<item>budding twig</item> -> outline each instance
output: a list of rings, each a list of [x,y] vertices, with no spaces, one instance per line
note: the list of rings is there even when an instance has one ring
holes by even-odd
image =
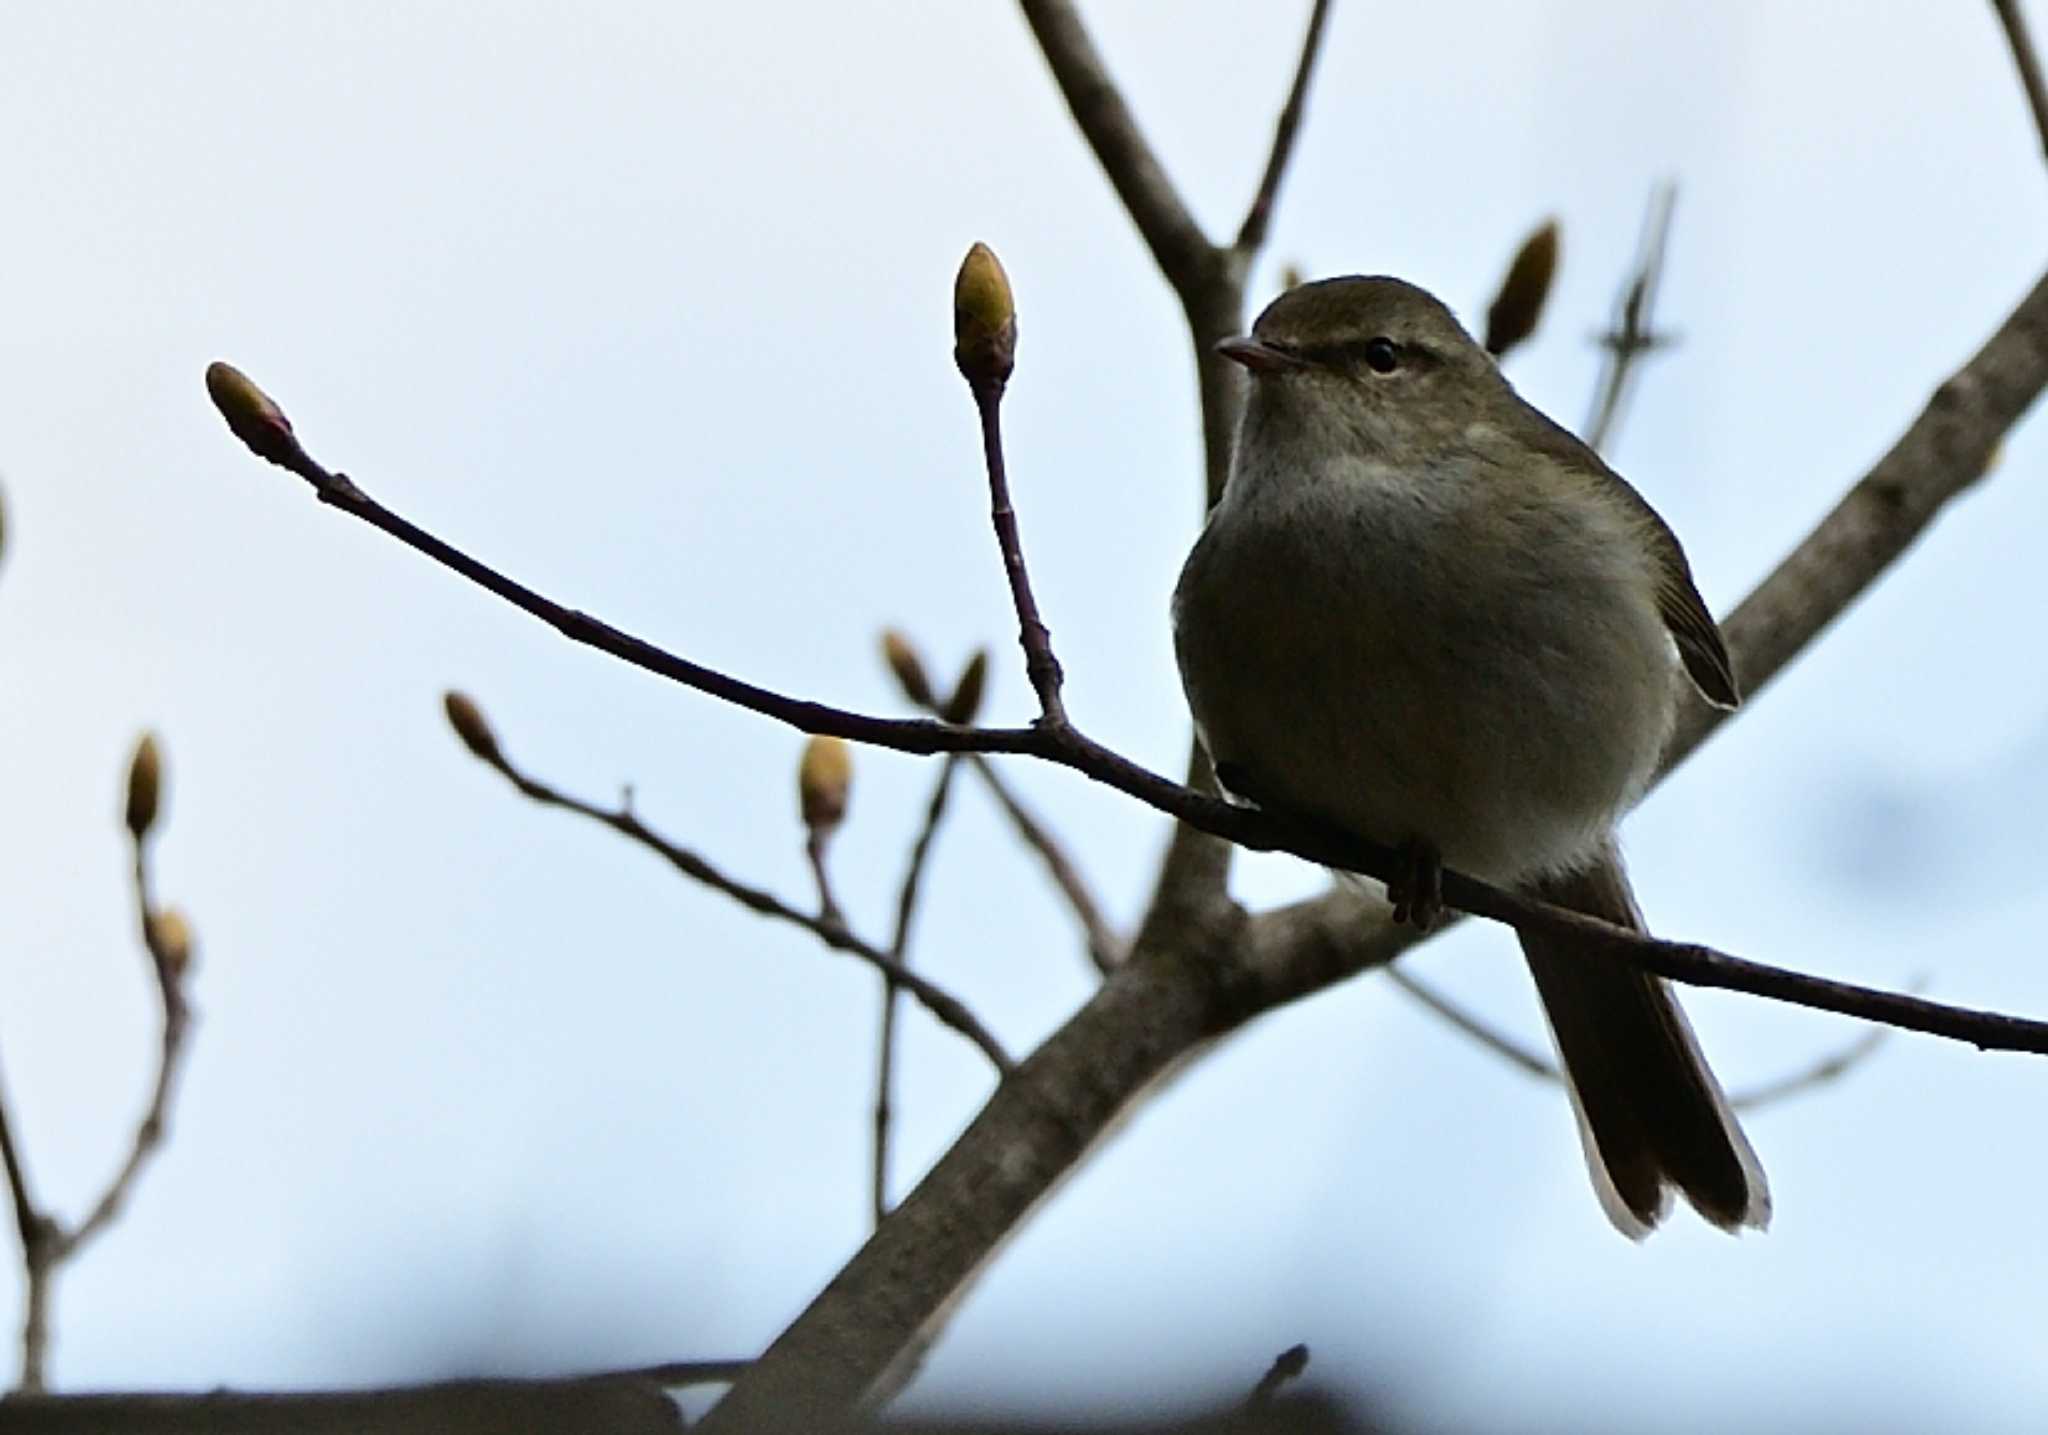
[[[1397,870],[1397,855],[1377,844],[1225,802],[1154,773],[1080,732],[1062,713],[1021,729],[965,729],[940,723],[886,719],[781,694],[731,677],[545,598],[375,502],[353,480],[308,462],[302,474],[321,501],[366,522],[554,627],[562,636],[795,728],[914,753],[1024,753],[1091,777],[1203,832],[1260,852],[1281,852],[1382,880]],[[1685,942],[1667,942],[1491,886],[1455,872],[1444,872],[1444,902],[1466,913],[1571,938],[1590,960],[1613,960],[1696,987],[1718,987],[1999,1050],[2048,1053],[2048,1023],[1805,975]],[[2038,384],[1949,390],[1947,403],[1933,403],[1879,467],[1912,465],[1935,433],[1944,438],[1946,466],[1979,454],[1971,478],[1982,472],[1982,456],[2038,392]],[[1974,362],[2003,361],[2033,339],[2037,314],[2048,306],[2046,277]],[[888,971],[885,955],[827,939]],[[768,895],[753,893],[755,909],[781,915]],[[1681,728],[1675,750],[1698,741],[1698,733]]]
[[[803,928],[832,949],[851,955],[900,982],[936,1019],[975,1044],[1002,1076],[1008,1076],[1016,1066],[1001,1045],[959,999],[858,937],[842,922],[804,913],[770,893],[730,878],[695,852],[675,844],[645,825],[631,807],[605,808],[560,791],[517,768],[504,756],[494,737],[487,754],[469,749],[526,797],[542,805],[574,812],[613,830],[653,852],[683,874],[730,897],[752,911]]]
[[[1017,520],[1010,496],[1000,428],[1001,401],[1015,361],[1016,315],[1008,278],[990,248],[977,242],[964,259],[955,285],[955,360],[968,383],[979,414],[991,501],[991,517],[1018,620],[1027,673],[1039,700],[1043,723],[1065,726],[1066,718],[1061,692],[1064,675],[1052,650],[1049,630],[1041,618],[1023,558]]]
[[[20,1391],[33,1394],[44,1389],[50,1337],[50,1309],[56,1272],[115,1221],[149,1161],[162,1144],[183,1061],[192,1014],[182,987],[191,966],[193,942],[189,922],[175,910],[157,908],[152,900],[147,841],[160,812],[162,759],[155,736],[144,734],[129,765],[123,815],[134,848],[134,890],[139,928],[159,994],[162,1021],[152,1093],[121,1165],[82,1220],[70,1228],[35,1204],[7,1109],[4,1093],[0,1093],[0,1153],[21,1242],[25,1281]]]

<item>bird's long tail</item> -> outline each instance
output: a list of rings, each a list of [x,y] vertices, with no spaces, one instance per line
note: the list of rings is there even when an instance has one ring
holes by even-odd
[[[1667,1212],[1670,1190],[1676,1188],[1708,1220],[1728,1230],[1767,1226],[1772,1207],[1764,1173],[1665,981],[1576,949],[1567,940],[1526,932],[1521,940],[1560,1054],[1593,1180],[1610,1220],[1633,1240],[1647,1234]],[[1577,873],[1542,880],[1528,889],[1542,899],[1640,931],[1646,930],[1617,853],[1610,846],[1595,864]]]

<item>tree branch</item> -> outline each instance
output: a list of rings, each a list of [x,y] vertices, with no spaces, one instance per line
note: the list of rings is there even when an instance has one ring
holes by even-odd
[[[1002,1076],[1010,1074],[1016,1066],[994,1037],[959,999],[858,937],[840,919],[804,913],[766,891],[728,877],[695,852],[673,843],[646,826],[628,804],[608,810],[553,788],[513,766],[494,745],[486,752],[463,734],[473,754],[504,777],[525,796],[539,804],[574,812],[620,833],[658,855],[683,874],[725,894],[752,911],[803,928],[831,948],[859,958],[912,993],[937,1020],[974,1043]]]
[[[2044,87],[2042,71],[2024,19],[2019,0],[1992,0],[1992,4],[2005,34],[2044,152],[2048,152],[2048,87]]]
[[[1547,1056],[1481,1019],[1392,963],[1384,969],[1387,979],[1429,1011],[1527,1075],[1558,1085],[1564,1081],[1563,1073]],[[1844,1046],[1785,1075],[1729,1095],[1730,1104],[1737,1110],[1754,1110],[1837,1079],[1874,1054],[1894,1029],[1875,1025]]]
[[[1675,201],[1675,186],[1667,182],[1653,190],[1638,248],[1636,263],[1617,298],[1614,317],[1609,330],[1598,338],[1605,354],[1593,406],[1582,436],[1595,451],[1603,451],[1610,440],[1624,395],[1638,358],[1668,343],[1667,338],[1655,331],[1652,320],[1656,292],[1662,273],[1666,244]]]
[[[0,1094],[0,1161],[4,1163],[22,1249],[25,1285],[19,1390],[32,1395],[44,1390],[50,1335],[49,1315],[56,1272],[115,1221],[149,1161],[162,1144],[182,1065],[191,1016],[182,986],[190,955],[190,938],[181,918],[168,918],[153,906],[148,860],[148,829],[155,817],[155,778],[152,774],[148,813],[138,818],[131,809],[135,901],[143,946],[158,988],[162,1018],[156,1071],[150,1099],[138,1123],[124,1161],[82,1221],[70,1229],[34,1204],[4,1099]]]
[[[885,981],[880,1010],[875,1104],[873,1114],[872,1209],[876,1225],[887,1215],[892,1119],[892,1102],[898,1005],[898,984],[891,978]],[[944,816],[960,757],[951,754],[942,761],[920,829],[914,841],[899,892],[890,956],[907,967],[909,931],[921,888],[922,878],[938,829]]]
[[[966,757],[1012,824],[1020,840],[1041,858],[1083,929],[1089,956],[1098,973],[1105,975],[1123,959],[1126,943],[1105,918],[1085,879],[1060,842],[1017,795],[984,753],[970,753]]]
[[[776,694],[688,661],[582,614],[573,615],[377,504],[344,475],[327,473],[293,441],[285,465],[309,480],[322,500],[360,517],[578,638],[638,665],[756,712],[822,732],[910,751],[1019,751],[1081,772],[1195,828],[1253,850],[1286,851],[1322,865],[1384,879],[1397,870],[1397,856],[1386,847],[1274,813],[1232,805],[1161,777],[1086,737],[1056,707],[1031,728],[983,730],[864,716]],[[1688,984],[1717,986],[2001,1049],[2048,1052],[2048,1024],[1914,998],[1770,967],[1695,944],[1666,941],[1624,929],[1445,871],[1442,896],[1450,906],[1478,916],[1570,937],[1581,947]],[[832,943],[879,965],[918,992],[912,974],[837,926],[790,913]],[[699,857],[659,847],[680,867],[686,861],[756,910],[779,916],[790,911],[774,898],[717,876]],[[1035,631],[1025,618],[1029,589],[1014,525],[996,525],[1006,565],[1021,578],[1014,585],[1025,633]],[[571,807],[639,838],[643,831],[629,812],[608,813],[535,785],[527,795]],[[1997,429],[2001,433],[2038,391],[2048,355],[2036,347],[2023,356],[2036,378],[2023,400],[2017,388],[2003,397],[2014,404]],[[1959,376],[1936,395],[1937,404],[1955,404],[1977,381]],[[2042,339],[2031,310],[2019,330],[2030,344]],[[1041,623],[1036,630],[1044,662],[1058,668]],[[951,999],[935,992],[924,998],[937,1015]],[[1980,472],[1991,441],[1981,434],[1975,472]],[[503,771],[528,790],[524,780],[506,766]]]
[[[1320,50],[1331,6],[1330,0],[1315,0],[1308,22],[1298,63],[1276,127],[1268,161],[1233,246],[1236,253],[1248,257],[1258,252],[1265,244],[1280,184],[1290,163],[1304,111],[1309,84]]]
[[[839,1411],[885,1380],[893,1360],[910,1348],[1021,1221],[1146,1087],[1232,1023],[1390,960],[1415,942],[1412,931],[1389,924],[1386,903],[1343,889],[1250,919],[1220,894],[1159,908],[1140,930],[1132,955],[1081,1009],[1021,1065],[924,1179],[700,1427],[708,1432],[754,1430],[760,1421]],[[1753,693],[1876,577],[1953,495],[1976,480],[1993,445],[2048,384],[2048,278],[2043,278],[1858,487],[1740,608],[1726,635],[1745,687]],[[1719,719],[1690,718],[1670,762],[1690,751]]]
[[[1162,272],[1184,302],[1214,281],[1221,269],[1219,254],[1194,220],[1136,122],[1073,6],[1065,0],[1020,0],[1021,11],[1078,127]]]

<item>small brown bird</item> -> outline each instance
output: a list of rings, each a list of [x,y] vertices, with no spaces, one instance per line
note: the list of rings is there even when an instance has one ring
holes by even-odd
[[[1253,801],[1328,822],[1404,851],[1411,875],[1393,888],[1397,916],[1431,920],[1441,865],[1639,930],[1644,928],[1614,844],[1614,825],[1653,777],[1686,679],[1717,707],[1740,701],[1729,659],[1676,538],[1649,505],[1589,448],[1524,401],[1440,301],[1399,279],[1350,277],[1297,286],[1268,306],[1249,335],[1218,346],[1252,378],[1229,481],[1181,573],[1173,608],[1182,683],[1202,738],[1226,785]],[[1709,1221],[1729,1230],[1767,1225],[1771,1204],[1763,1172],[1665,982],[1530,933],[1521,940],[1559,1050],[1595,1185],[1610,1219],[1632,1238],[1657,1225],[1675,1188]]]

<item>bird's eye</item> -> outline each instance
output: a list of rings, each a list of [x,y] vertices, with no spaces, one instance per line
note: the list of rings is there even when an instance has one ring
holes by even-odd
[[[1400,348],[1393,340],[1385,337],[1377,337],[1368,341],[1363,350],[1363,357],[1368,367],[1378,374],[1389,374],[1399,368],[1401,359]]]

